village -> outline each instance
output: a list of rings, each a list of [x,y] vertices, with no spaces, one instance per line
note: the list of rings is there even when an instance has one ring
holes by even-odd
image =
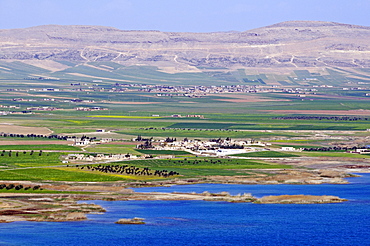
[[[199,157],[213,157],[226,158],[230,155],[252,152],[263,151],[269,150],[270,143],[252,140],[233,140],[229,138],[223,139],[211,139],[207,140],[193,139],[192,140],[185,138],[180,141],[176,141],[176,139],[167,137],[166,139],[143,138],[139,136],[135,138],[131,140],[137,143],[136,148],[139,149],[148,149],[161,151],[161,150],[184,151]],[[158,159],[171,159],[176,156],[169,154],[162,154],[154,155],[146,154],[142,155],[126,154],[120,153],[122,154],[68,154],[64,159],[63,163],[76,162],[90,162],[105,163],[118,161],[131,160],[149,159],[153,158]],[[91,145],[107,143],[118,140],[104,138],[99,140],[95,138],[75,138],[68,140],[72,140],[74,146],[78,146],[85,147]],[[291,147],[282,147],[279,151],[300,151],[302,150]],[[98,131],[103,132],[103,129]]]

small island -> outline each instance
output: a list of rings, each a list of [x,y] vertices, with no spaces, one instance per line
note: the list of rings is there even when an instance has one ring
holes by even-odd
[[[348,201],[347,199],[343,199],[336,196],[329,196],[325,195],[321,196],[305,195],[280,195],[278,196],[265,196],[255,201],[255,203],[270,204],[312,204],[333,203],[338,203],[346,201]]]
[[[120,219],[116,222],[114,223],[119,224],[145,224],[144,220],[143,218],[139,218],[136,217],[132,218],[124,218]]]

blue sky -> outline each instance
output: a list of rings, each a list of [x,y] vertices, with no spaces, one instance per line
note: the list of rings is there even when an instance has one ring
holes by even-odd
[[[0,0],[0,29],[22,28],[40,25],[54,24],[65,25],[97,25],[114,27],[124,30],[153,30],[183,32],[244,31],[285,21],[296,20],[310,20],[331,21],[343,23],[370,26],[370,0]]]

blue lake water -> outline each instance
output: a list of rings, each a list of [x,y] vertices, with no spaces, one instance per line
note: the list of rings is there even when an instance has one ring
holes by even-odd
[[[348,202],[337,204],[312,204],[306,205],[284,204],[261,204],[191,201],[90,201],[103,206],[108,211],[104,214],[88,216],[89,220],[80,222],[17,222],[6,224],[0,224],[0,245],[370,245],[370,174],[363,174],[362,178],[349,178],[351,184],[347,185],[230,185],[206,184],[134,189],[141,192],[159,191],[166,192],[190,192],[194,191],[200,193],[204,191],[216,192],[227,191],[232,194],[247,193],[260,197],[267,195],[296,194],[327,195],[334,195],[349,199]],[[114,224],[119,218],[145,217],[146,225],[122,225]]]

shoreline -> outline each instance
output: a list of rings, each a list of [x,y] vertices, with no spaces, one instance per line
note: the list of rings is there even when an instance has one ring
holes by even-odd
[[[257,198],[248,193],[245,194],[231,195],[227,192],[215,193],[211,193],[206,191],[202,193],[184,193],[174,192],[170,193],[156,192],[144,193],[134,192],[117,195],[113,197],[108,194],[90,195],[75,195],[37,194],[21,194],[11,193],[6,197],[0,197],[0,223],[7,223],[19,221],[52,222],[80,221],[87,220],[87,214],[94,213],[103,213],[107,211],[102,206],[91,203],[83,203],[83,201],[92,200],[121,201],[194,201],[220,202],[243,203],[268,204],[309,204],[340,203],[348,200],[334,196],[293,195],[265,196],[261,198]]]
[[[63,193],[59,194],[55,193],[48,194],[34,193],[0,193],[0,223],[6,223],[18,221],[33,221],[38,222],[42,221],[49,222],[80,221],[87,220],[87,214],[94,213],[104,213],[105,209],[99,205],[93,204],[87,204],[82,201],[94,200],[117,201],[196,201],[219,202],[244,203],[267,204],[310,204],[339,203],[347,201],[347,199],[328,195],[283,195],[265,196],[258,198],[249,193],[235,195],[231,195],[227,192],[213,193],[206,191],[202,193],[188,192],[190,193],[174,192],[169,193],[163,192],[150,192],[146,193],[140,192],[136,192],[126,187],[120,186],[113,187],[109,186],[100,186],[96,184],[92,184],[88,186],[76,185],[67,185],[57,186],[48,185],[55,188],[55,192],[58,187],[59,191],[72,192],[91,192],[91,194],[67,194]],[[182,184],[193,184],[206,183],[202,180],[204,182],[182,182]],[[171,185],[182,185],[177,183]],[[342,182],[337,184],[346,184]],[[167,186],[162,184],[161,186]]]
[[[54,222],[87,220],[86,214],[93,213],[104,213],[105,209],[99,205],[82,203],[79,202],[90,200],[123,201],[137,200],[146,201],[190,201],[211,201],[236,203],[277,204],[316,204],[346,202],[345,198],[327,195],[314,196],[309,194],[269,196],[258,198],[249,193],[245,194],[231,195],[227,192],[213,193],[207,192],[199,193],[191,192],[187,193],[173,192],[169,193],[159,192],[153,192],[143,193],[134,191],[130,188],[151,187],[158,187],[178,185],[186,185],[210,183],[217,184],[268,185],[286,184],[299,185],[337,184],[344,185],[350,183],[344,178],[360,176],[341,171],[330,169],[309,169],[291,169],[266,170],[262,173],[248,176],[248,170],[241,170],[244,175],[236,176],[206,176],[184,179],[177,178],[168,180],[155,181],[115,182],[58,182],[6,181],[2,183],[17,185],[38,186],[50,193],[42,193],[42,190],[28,193],[7,191],[0,193],[0,223],[6,223],[18,221],[43,221]]]

